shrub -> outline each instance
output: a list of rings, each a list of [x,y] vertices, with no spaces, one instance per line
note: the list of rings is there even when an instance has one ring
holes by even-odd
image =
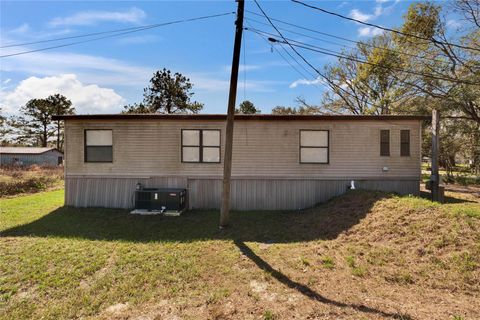
[[[34,165],[29,167],[7,166],[0,167],[0,197],[15,195],[21,193],[32,193],[42,191],[54,186],[61,182],[63,179],[63,167],[45,167]]]

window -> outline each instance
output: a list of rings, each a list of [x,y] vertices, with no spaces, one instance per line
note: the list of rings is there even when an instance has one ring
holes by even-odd
[[[390,130],[380,130],[380,156],[390,156]]]
[[[208,129],[184,129],[182,132],[182,146],[181,152],[182,162],[190,162],[213,163],[220,163],[220,130]]]
[[[103,129],[101,130],[85,130],[85,150],[84,148],[85,155],[84,162],[113,162],[113,147],[112,130]]]
[[[300,130],[300,163],[329,164],[329,130]]]
[[[401,156],[410,156],[410,130],[401,130],[401,145],[400,152]]]

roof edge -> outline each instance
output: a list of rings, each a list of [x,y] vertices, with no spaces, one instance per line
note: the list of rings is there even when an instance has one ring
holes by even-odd
[[[42,148],[42,149],[45,147],[18,147],[14,146],[12,147],[0,147],[0,152],[2,154],[10,154],[29,155],[39,155],[52,151],[56,151],[62,154],[64,154],[65,153],[61,151],[55,147],[52,147],[47,150],[40,152],[35,153],[21,152],[6,152],[1,150],[3,148],[10,148],[8,149],[17,148],[33,148],[31,149]]]
[[[89,115],[57,115],[53,116],[53,120],[144,120],[152,119],[167,120],[217,120],[226,121],[226,114],[138,114],[91,114]],[[241,114],[235,115],[235,120],[428,120],[432,118],[429,116],[407,115],[284,115],[262,114],[249,115]]]

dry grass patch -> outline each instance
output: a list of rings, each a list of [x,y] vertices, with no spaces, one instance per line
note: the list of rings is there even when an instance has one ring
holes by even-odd
[[[26,193],[33,193],[53,189],[57,189],[63,187],[63,180],[64,178],[63,167],[55,166],[43,166],[33,165],[28,167],[10,166],[0,166],[0,198],[10,196]]]

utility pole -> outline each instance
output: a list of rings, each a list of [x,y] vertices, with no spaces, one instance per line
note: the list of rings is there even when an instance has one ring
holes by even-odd
[[[435,108],[432,112],[432,143],[431,166],[431,179],[430,177],[431,185],[431,193],[433,201],[439,201],[439,186],[440,182],[439,167],[439,140],[440,118],[440,114]]]
[[[237,89],[238,74],[243,27],[244,11],[244,0],[236,0],[238,3],[235,35],[233,56],[231,72],[229,96],[228,104],[225,137],[224,167],[223,178],[223,183],[222,200],[220,218],[220,229],[226,228],[229,224],[230,197],[231,185],[231,179],[233,140],[234,118]]]

